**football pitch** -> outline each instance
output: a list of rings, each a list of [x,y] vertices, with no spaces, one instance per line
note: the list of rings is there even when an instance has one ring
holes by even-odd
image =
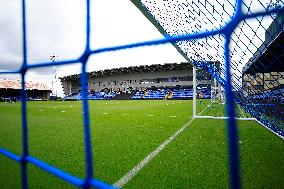
[[[109,101],[89,101],[92,143],[94,163],[94,173],[96,178],[111,184],[117,183],[126,178],[126,182],[122,183],[123,188],[229,188],[228,174],[226,129],[224,120],[202,119],[192,119],[192,100],[171,100],[119,101],[111,100]],[[84,177],[85,171],[82,106],[80,101],[66,102],[27,102],[28,133],[29,139],[29,151],[31,155],[71,174],[80,177]],[[279,138],[254,121],[238,121],[240,136],[239,142],[241,155],[241,174],[243,188],[280,188],[284,186],[284,142]],[[20,103],[0,103],[0,146],[21,156],[21,140],[22,135]],[[28,182],[29,188],[76,188],[30,164],[28,164]],[[21,188],[20,164],[0,155],[0,189]],[[214,108],[222,115],[223,108]],[[204,101],[203,104],[209,104],[209,101]],[[209,111],[205,109],[202,115]],[[198,109],[199,113],[203,109]]]

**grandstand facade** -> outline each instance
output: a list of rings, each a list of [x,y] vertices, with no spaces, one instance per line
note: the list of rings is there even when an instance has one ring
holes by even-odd
[[[178,93],[181,98],[192,98],[193,72],[191,63],[168,63],[166,64],[161,64],[140,66],[126,67],[107,70],[92,72],[88,73],[88,89],[90,94],[94,96],[103,95],[99,93],[105,93],[107,99],[112,98],[118,94],[130,94],[125,99],[156,98],[158,99],[163,98],[176,98]],[[66,96],[65,98],[77,96],[75,99],[80,99],[80,74],[72,75],[60,78]],[[210,88],[212,81],[211,75],[202,73],[202,79],[198,79],[198,84]],[[101,99],[100,97],[89,98],[92,99]],[[210,94],[210,91],[206,92]]]
[[[283,30],[284,22],[284,13],[280,13],[282,14],[278,14],[274,21],[270,25],[265,34],[265,39],[264,43],[260,46],[256,52],[243,69],[243,88],[246,96],[259,95],[265,92],[276,90],[280,89],[284,87],[284,50],[283,46],[284,42],[284,34]]]
[[[22,81],[18,80],[0,79],[0,95],[1,101],[19,101],[20,99],[22,85],[21,87],[21,82]],[[46,84],[38,82],[37,82],[30,81],[26,82],[25,87],[27,92],[27,96],[28,100],[49,100],[50,96],[51,90]]]
[[[243,77],[242,85],[244,96],[252,102],[254,103],[254,107],[263,115],[268,116],[266,119],[275,119],[279,121],[275,125],[279,125],[283,127],[284,123],[284,34],[283,30],[284,26],[284,13],[279,13],[276,17],[267,30],[265,34],[265,40],[263,44],[259,47],[257,51],[245,66],[242,71],[242,79]],[[274,125],[271,126],[273,130]]]
[[[284,42],[284,34],[283,30],[284,24],[284,13],[280,13],[282,14],[278,14],[274,21],[270,25],[265,34],[265,39],[264,43],[260,46],[256,52],[243,69],[243,88],[246,96],[259,94],[265,91],[269,91],[277,89],[283,88],[284,84],[284,50],[283,46]]]

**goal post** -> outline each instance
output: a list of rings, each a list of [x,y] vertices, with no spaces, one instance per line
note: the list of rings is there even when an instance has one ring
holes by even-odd
[[[193,117],[196,117],[196,68],[197,67],[193,66]]]
[[[227,119],[225,112],[225,91],[222,85],[214,77],[201,67],[193,66],[193,117],[196,118],[219,119]],[[236,112],[237,112],[235,119],[242,120],[256,120],[252,117],[235,101]]]

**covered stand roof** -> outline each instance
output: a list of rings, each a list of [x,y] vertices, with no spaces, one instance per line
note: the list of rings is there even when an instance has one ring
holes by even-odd
[[[19,80],[0,79],[0,88],[3,89],[20,89],[22,88],[21,83],[21,81]],[[40,90],[51,91],[51,90],[46,84],[37,82],[27,81],[25,84],[25,88],[29,90]]]
[[[191,69],[192,67],[192,65],[188,63],[167,63],[165,64],[161,64],[145,65],[137,66],[125,67],[110,69],[103,70],[99,71],[89,72],[88,75],[90,77],[98,77],[110,75],[119,75],[133,73],[142,73],[158,71],[163,71],[178,70]],[[59,78],[62,80],[69,79],[76,79],[80,78],[80,74],[74,74],[76,75],[72,75]]]
[[[243,70],[243,74],[261,73],[276,72],[284,72],[284,30],[283,32],[284,26],[284,13],[280,13],[282,14],[278,14],[274,21],[272,23],[267,30],[265,34],[265,40],[263,44],[258,48],[256,52],[244,67]]]

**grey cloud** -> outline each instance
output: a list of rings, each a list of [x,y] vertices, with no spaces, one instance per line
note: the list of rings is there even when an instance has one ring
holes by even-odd
[[[44,61],[45,62],[50,61],[49,57],[54,51],[59,57],[59,59],[67,59],[77,58],[80,54],[82,52],[84,40],[83,32],[77,28],[82,28],[84,31],[84,20],[80,19],[86,15],[82,11],[85,4],[77,0],[70,1],[60,0],[41,0],[39,1],[27,1],[27,31],[28,53],[28,62],[31,63]],[[16,69],[20,67],[22,63],[22,32],[21,1],[12,1],[0,0],[1,7],[0,8],[0,70],[7,70]],[[43,74],[50,74],[50,68],[45,68],[43,69],[37,69],[33,70],[34,73]]]
[[[5,70],[16,69],[20,67],[22,60],[21,56],[22,50],[22,48],[20,26],[21,19],[19,9],[19,5],[18,5],[14,2],[1,0],[0,15],[0,70]]]

